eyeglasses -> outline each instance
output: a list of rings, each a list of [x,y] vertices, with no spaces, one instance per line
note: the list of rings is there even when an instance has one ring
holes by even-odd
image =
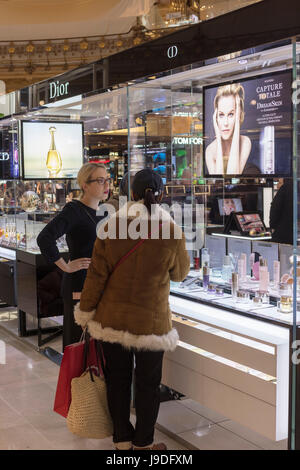
[[[111,182],[111,178],[105,178],[107,179],[100,177],[99,178],[88,180],[87,183],[97,182],[100,185],[104,185],[106,183],[110,184]]]

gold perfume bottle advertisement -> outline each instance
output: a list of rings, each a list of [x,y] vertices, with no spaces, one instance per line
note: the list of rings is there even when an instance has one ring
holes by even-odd
[[[38,121],[22,121],[22,143],[23,165],[23,177],[26,179],[55,179],[76,178],[79,170],[83,163],[83,122]]]
[[[62,160],[60,154],[56,148],[55,141],[54,133],[56,132],[56,128],[54,126],[50,126],[52,127],[49,127],[49,132],[51,136],[51,142],[49,150],[47,154],[47,158],[46,165],[49,172],[49,178],[54,178],[58,176],[62,168]]]

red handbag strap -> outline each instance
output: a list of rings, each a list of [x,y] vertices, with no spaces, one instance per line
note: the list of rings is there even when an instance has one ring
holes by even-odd
[[[136,249],[144,243],[147,239],[141,239],[134,247],[119,260],[115,266],[113,270],[113,272],[133,253]],[[163,226],[162,225],[160,222],[159,227]]]
[[[146,239],[142,239],[127,253],[120,259],[114,267],[113,272],[135,251]]]

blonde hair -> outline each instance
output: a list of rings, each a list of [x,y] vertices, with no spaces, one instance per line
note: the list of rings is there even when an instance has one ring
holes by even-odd
[[[80,169],[77,176],[77,182],[83,194],[83,186],[86,182],[87,183],[94,171],[100,168],[104,169],[106,172],[106,168],[105,165],[101,163],[91,162],[89,163],[85,163]]]
[[[240,100],[240,122],[243,123],[245,114],[244,109],[244,104],[245,94],[243,86],[239,83],[234,83],[236,84],[232,84],[221,86],[218,88],[214,101],[214,105],[215,111],[218,107],[218,103],[220,98],[226,96],[235,96],[233,97],[239,96]]]

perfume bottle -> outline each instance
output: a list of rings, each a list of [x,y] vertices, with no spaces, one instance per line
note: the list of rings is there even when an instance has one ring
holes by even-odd
[[[205,262],[205,264],[203,268],[203,286],[204,290],[206,290],[208,289],[209,281],[209,276],[210,270],[207,262]]]
[[[50,148],[48,152],[47,157],[46,165],[49,172],[49,177],[52,178],[56,177],[61,170],[62,168],[62,162],[61,157],[59,153],[56,149],[54,134],[56,132],[56,128],[52,125],[49,129],[50,135],[51,135],[51,139]]]
[[[206,266],[205,265],[206,262],[208,267],[210,266],[210,258],[209,253],[207,248],[202,248],[201,253],[201,259],[202,267]]]

